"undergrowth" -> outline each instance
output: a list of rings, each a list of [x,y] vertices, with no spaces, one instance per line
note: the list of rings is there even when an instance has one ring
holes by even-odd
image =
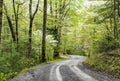
[[[61,60],[69,58],[69,56],[65,55],[67,56],[61,56],[58,58],[52,60],[48,60],[48,61],[44,63],[40,62],[34,58],[32,58],[30,59],[23,56],[24,57],[20,57],[18,53],[13,54],[15,55],[8,54],[7,58],[6,56],[4,56],[0,57],[0,81],[8,81],[8,80],[13,78],[19,74],[24,73],[32,69],[35,69],[35,67],[41,65],[39,66],[46,64],[54,62],[61,61]]]
[[[92,54],[91,57],[86,60],[86,63],[95,68],[99,70],[101,70],[111,74],[115,77],[116,77],[120,78],[120,57],[112,56],[111,56],[106,53],[102,53],[98,54]]]

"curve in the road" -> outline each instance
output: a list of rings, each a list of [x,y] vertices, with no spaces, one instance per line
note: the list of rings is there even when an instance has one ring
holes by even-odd
[[[83,65],[81,64],[83,60],[84,62],[84,57],[80,56],[76,58],[76,57],[73,56],[71,59],[64,61],[60,63],[54,65],[51,69],[50,74],[50,78],[49,76],[50,81],[63,81],[62,76],[60,71],[60,67],[62,67],[64,65],[68,66],[70,68],[70,72],[71,70],[79,79],[79,81],[99,81],[95,79],[89,75],[85,73],[80,69],[77,67],[78,64]]]
[[[96,73],[96,72],[89,70],[83,65],[83,62],[85,62],[85,57],[83,56],[77,56],[73,55],[75,56],[71,56],[71,58],[63,61],[62,62],[58,62],[49,64],[47,64],[41,67],[39,65],[35,70],[31,70],[25,74],[18,76],[11,80],[9,81],[110,81],[111,79],[108,79],[107,76],[105,76],[101,74]],[[114,81],[120,81],[120,80],[113,79],[111,80]]]

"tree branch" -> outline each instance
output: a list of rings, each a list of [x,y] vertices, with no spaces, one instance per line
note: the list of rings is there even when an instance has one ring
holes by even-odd
[[[36,7],[36,9],[34,13],[33,14],[33,18],[34,18],[36,13],[37,13],[39,6],[39,0],[38,1]]]

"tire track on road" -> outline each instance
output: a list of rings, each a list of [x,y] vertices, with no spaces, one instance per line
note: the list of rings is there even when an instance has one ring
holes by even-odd
[[[81,81],[83,80],[79,80],[79,76],[78,78],[75,73],[72,71],[71,70],[67,65],[62,65],[64,66],[61,66],[60,70],[63,80],[64,81]]]
[[[80,81],[82,80],[83,81],[99,81],[95,79],[89,75],[85,73],[80,69],[76,66],[72,65],[74,66],[69,66],[69,67],[71,70],[72,71],[76,74],[77,77],[79,77]]]
[[[63,81],[62,78],[61,74],[60,73],[60,69],[61,65],[56,65],[58,64],[54,65],[51,69],[50,74],[49,81]]]

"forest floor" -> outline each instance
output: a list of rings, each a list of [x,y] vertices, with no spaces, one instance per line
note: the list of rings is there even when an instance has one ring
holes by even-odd
[[[108,77],[110,76],[103,73],[105,72],[99,72],[96,70],[92,70],[92,69],[87,67],[84,63],[86,59],[84,56],[82,56],[72,55],[69,59],[63,60],[64,61],[54,63],[48,64],[42,66],[38,66],[35,68],[27,72],[28,73],[21,74],[10,81],[120,81],[120,79],[112,78],[114,77]]]

